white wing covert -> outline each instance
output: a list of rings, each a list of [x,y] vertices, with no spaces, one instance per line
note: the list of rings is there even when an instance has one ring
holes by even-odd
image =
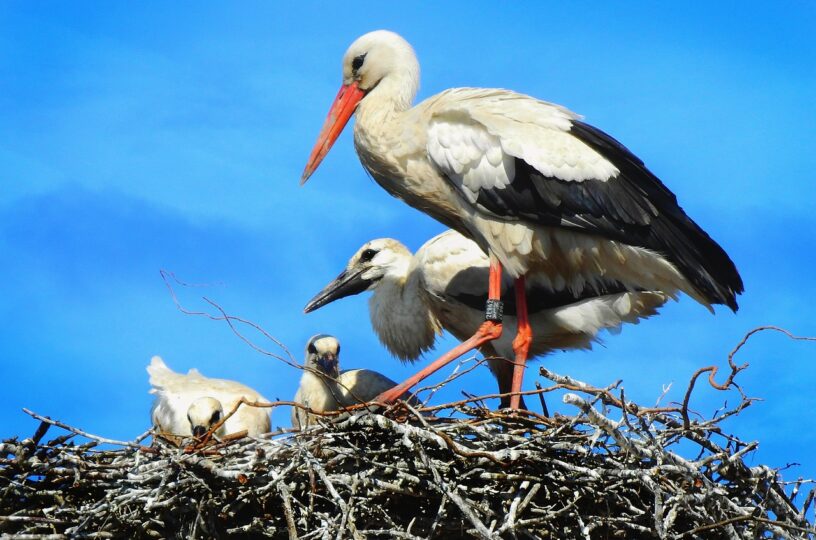
[[[429,158],[446,181],[482,215],[500,218],[503,227],[515,221],[540,226],[575,230],[662,254],[707,299],[737,309],[735,294],[742,291],[742,283],[730,258],[679,206],[675,196],[642,162],[617,140],[600,130],[582,122],[578,116],[558,106],[504,90],[456,89],[442,94],[430,105],[426,144]],[[508,252],[517,239],[510,237],[500,239]]]
[[[565,181],[606,180],[618,173],[617,168],[596,151],[569,132],[573,121],[580,118],[564,108],[523,95],[503,90],[457,89],[443,94],[451,99],[439,99],[444,105],[435,108],[428,127],[427,152],[434,164],[473,205],[477,202],[480,190],[505,189],[516,177],[515,163],[518,158],[536,169],[541,175]]]

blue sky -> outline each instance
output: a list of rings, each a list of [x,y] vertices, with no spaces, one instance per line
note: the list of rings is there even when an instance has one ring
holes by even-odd
[[[667,7],[652,3],[538,3],[502,5],[474,2],[441,5],[373,2],[328,6],[316,3],[109,3],[5,2],[0,9],[0,331],[0,436],[30,435],[36,424],[19,410],[24,406],[111,438],[131,438],[148,427],[150,399],[145,368],[152,354],[161,354],[171,367],[249,382],[271,399],[293,396],[300,373],[250,350],[222,324],[178,313],[158,273],[163,267],[187,281],[211,286],[177,291],[186,307],[201,309],[205,294],[233,314],[255,320],[288,346],[299,360],[309,335],[332,332],[342,340],[344,367],[371,367],[399,380],[412,372],[384,352],[370,329],[365,296],[342,301],[307,316],[300,311],[308,299],[339,271],[353,251],[368,239],[392,235],[415,249],[443,227],[387,195],[363,173],[346,132],[307,186],[298,188],[298,178],[340,81],[340,60],[346,47],[361,33],[378,28],[394,29],[415,45],[423,70],[420,99],[452,86],[507,87],[568,106],[625,143],[676,193],[684,208],[732,254],[747,284],[738,316],[720,308],[714,317],[686,298],[665,307],[661,315],[606,339],[595,351],[557,354],[544,360],[549,368],[602,386],[622,378],[629,397],[650,404],[672,383],[668,399],[679,399],[693,370],[712,363],[723,365],[728,352],[750,328],[769,323],[803,334],[816,334],[812,179],[816,83],[813,4],[805,2],[704,4]],[[769,334],[756,336],[738,358],[752,365],[739,379],[748,394],[764,399],[727,426],[744,439],[761,441],[755,463],[803,463],[788,476],[816,476],[816,460],[806,452],[816,444],[816,431],[802,428],[800,415],[815,408],[816,346]],[[439,399],[492,391],[493,382],[485,369],[472,373]],[[734,397],[700,387],[696,407],[707,414]],[[288,422],[283,410],[272,417],[275,426]]]

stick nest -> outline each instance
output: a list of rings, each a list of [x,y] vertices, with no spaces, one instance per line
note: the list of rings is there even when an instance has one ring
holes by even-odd
[[[596,388],[542,369],[542,375],[553,383],[539,392],[560,391],[563,401],[575,407],[575,415],[547,418],[531,413],[490,411],[477,398],[440,406],[415,409],[403,402],[379,414],[361,410],[326,416],[317,427],[297,433],[277,433],[255,439],[246,437],[178,447],[158,438],[148,447],[139,439],[110,448],[110,441],[33,414],[43,422],[33,438],[0,443],[0,537],[9,534],[25,538],[219,537],[330,538],[816,538],[816,529],[807,518],[815,494],[812,481],[783,482],[779,470],[744,463],[756,446],[724,433],[719,423],[752,403],[745,397],[736,408],[719,410],[709,421],[690,416],[686,406],[646,408],[627,401],[619,387]],[[41,442],[52,424],[69,431],[45,443]]]

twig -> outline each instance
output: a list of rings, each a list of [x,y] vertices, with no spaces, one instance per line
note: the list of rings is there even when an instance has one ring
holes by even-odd
[[[704,373],[709,373],[708,381],[711,387],[720,390],[726,390],[733,385],[742,393],[741,389],[734,383],[734,379],[739,372],[747,368],[749,364],[746,363],[739,366],[734,363],[734,357],[747,342],[751,336],[764,331],[774,331],[782,333],[792,340],[811,341],[816,341],[816,337],[800,336],[795,335],[785,329],[775,326],[768,325],[757,327],[746,333],[742,339],[728,355],[727,360],[730,371],[725,381],[721,384],[716,382],[715,377],[719,369],[719,366],[714,365],[698,369],[692,376],[686,391],[683,401],[681,410],[684,428],[688,430],[690,427],[690,422],[688,414],[688,406],[691,395],[698,377]]]
[[[94,435],[56,420],[38,414],[26,408],[22,408],[23,412],[44,423],[62,428],[72,433],[100,443],[136,448],[140,448],[141,446],[132,442],[116,440]]]

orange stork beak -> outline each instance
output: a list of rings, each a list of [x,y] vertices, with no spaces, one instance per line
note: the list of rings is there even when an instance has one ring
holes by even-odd
[[[302,186],[313,173],[327,154],[349,120],[360,100],[365,96],[365,92],[358,88],[357,81],[341,87],[331,107],[302,175],[300,183]]]

